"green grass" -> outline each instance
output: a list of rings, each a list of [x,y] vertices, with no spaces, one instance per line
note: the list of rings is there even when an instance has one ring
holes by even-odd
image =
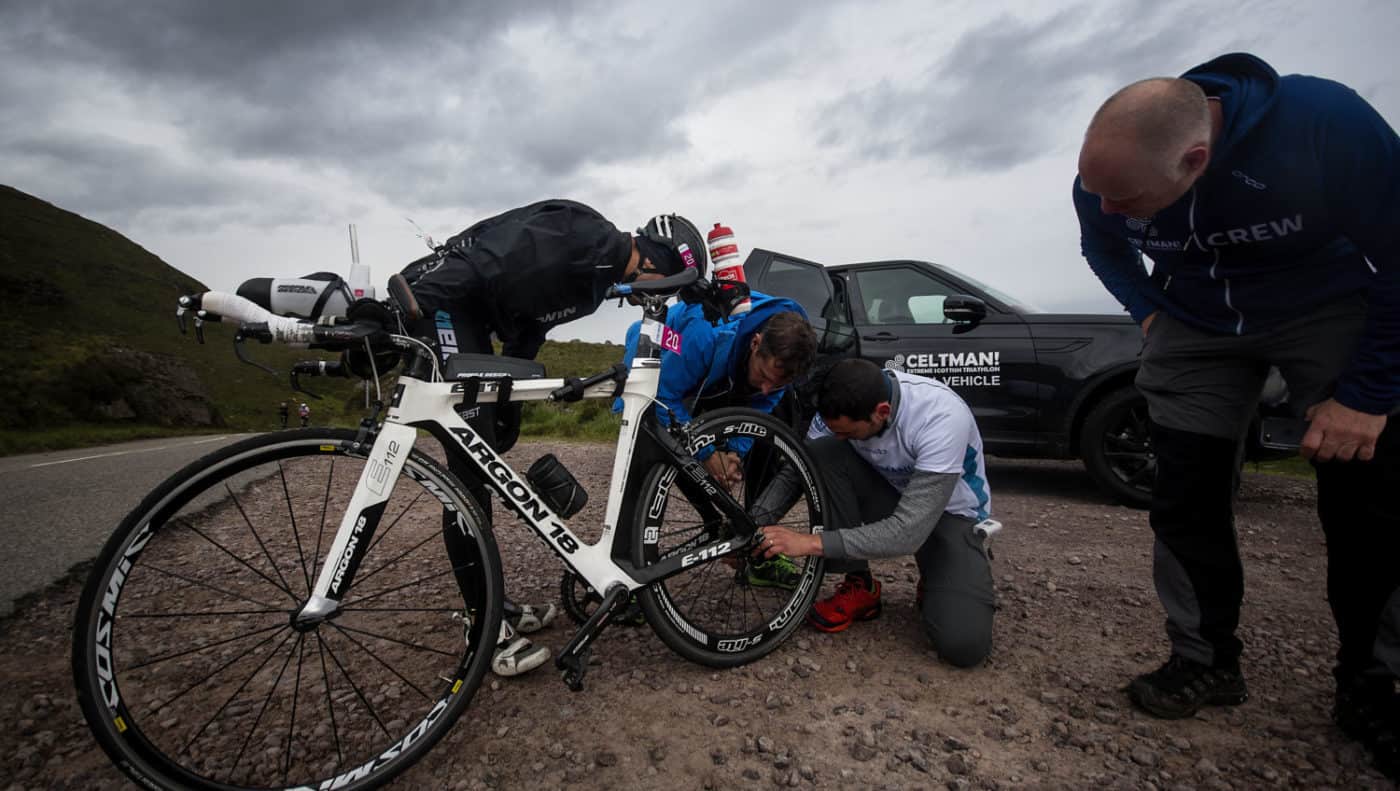
[[[296,425],[295,405],[305,400],[311,407],[313,424],[354,427],[365,412],[362,384],[346,380],[303,380],[324,399],[318,401],[292,390],[286,373],[295,361],[335,355],[254,344],[245,345],[250,357],[282,373],[273,375],[239,362],[232,351],[233,326],[214,324],[205,326],[206,345],[178,333],[174,313],[178,296],[205,290],[202,284],[115,231],[12,188],[0,184],[0,291],[7,295],[6,309],[0,312],[0,370],[4,370],[12,406],[0,412],[0,454],[91,445],[143,437],[199,432],[266,431],[277,427],[277,404],[284,399],[293,405],[292,425]],[[579,404],[562,407],[531,405],[527,418],[529,437],[612,438],[618,423],[605,411]],[[538,356],[552,377],[584,376],[602,371],[623,358],[621,345],[567,341],[546,343]],[[169,406],[184,401],[209,405],[215,424],[204,428],[176,425],[187,421]],[[131,406],[138,416],[108,420],[118,402]],[[132,362],[143,355],[155,357],[156,364]],[[131,395],[138,390],[146,394],[141,404]]]
[[[1245,470],[1305,478],[1315,478],[1315,470],[1309,462],[1298,456],[1294,456],[1285,459],[1255,463],[1246,463]]]
[[[542,438],[576,439],[603,442],[616,441],[621,424],[620,416],[610,413],[606,400],[588,400],[572,404],[561,405],[539,402],[525,404],[521,432],[522,437],[535,439]]]

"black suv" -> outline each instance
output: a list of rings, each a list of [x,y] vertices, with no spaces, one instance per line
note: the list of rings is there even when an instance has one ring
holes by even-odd
[[[1043,314],[1005,294],[943,266],[922,261],[898,260],[826,266],[772,251],[755,249],[745,262],[745,277],[754,290],[795,300],[805,308],[820,336],[823,364],[847,356],[860,356],[884,367],[937,378],[954,388],[974,412],[987,453],[1005,457],[1081,458],[1090,475],[1118,501],[1140,507],[1148,505],[1155,468],[1148,430],[1146,403],[1133,384],[1142,342],[1141,330],[1127,315]],[[804,420],[815,410],[813,388],[798,385],[796,403]],[[1270,389],[1276,394],[1280,383],[1273,377]]]

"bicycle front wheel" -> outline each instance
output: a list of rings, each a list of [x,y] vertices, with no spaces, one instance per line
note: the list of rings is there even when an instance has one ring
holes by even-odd
[[[666,645],[686,659],[712,667],[731,667],[754,661],[775,649],[802,622],[819,589],[825,563],[821,557],[777,558],[760,564],[741,550],[696,566],[639,590],[638,599],[652,628]],[[691,434],[698,444],[711,444],[726,451],[752,443],[742,455],[744,480],[731,486],[730,493],[762,525],[776,524],[801,533],[820,533],[824,527],[825,488],[800,440],[790,428],[766,414],[743,408],[726,408],[707,413],[692,423]],[[731,525],[698,489],[678,475],[679,467],[658,464],[645,475],[633,522],[634,561],[641,567],[735,534]],[[775,508],[770,487],[780,487],[789,495]]]
[[[158,487],[123,521],[98,558],[79,602],[74,635],[73,671],[80,704],[94,736],[119,768],[144,786],[169,788],[376,787],[410,765],[443,736],[471,700],[490,662],[500,623],[503,589],[496,544],[477,506],[450,474],[417,450],[410,454],[350,589],[333,617],[311,628],[294,625],[293,616],[306,601],[371,450],[348,431],[313,429],[277,433],[240,442],[192,464]]]

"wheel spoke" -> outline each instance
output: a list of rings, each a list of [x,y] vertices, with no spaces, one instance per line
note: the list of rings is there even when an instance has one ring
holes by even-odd
[[[330,624],[339,631],[349,640],[386,669],[397,677],[425,699],[431,701],[432,697],[425,693],[416,685],[390,665],[351,634],[351,630],[333,622]],[[446,654],[454,658],[454,654]]]
[[[296,676],[294,684],[287,742],[283,765],[282,782],[287,786],[291,767],[292,749],[294,739],[300,686],[302,682],[302,672],[304,660],[305,634],[298,634],[297,651],[298,655]]]
[[[354,628],[331,622],[337,630],[359,634],[422,651],[429,652],[455,658],[456,654],[384,635],[362,629]]]
[[[420,490],[408,504],[384,530],[379,533],[366,551],[367,553],[372,552],[375,547],[380,543],[418,501],[425,494],[425,490]]]
[[[185,575],[150,564],[145,564],[145,568],[151,571],[159,573],[229,596],[269,609],[277,609],[272,605],[204,582]]]
[[[461,608],[448,607],[434,608],[390,607],[368,607],[364,608],[354,607],[340,607],[339,611],[343,613],[350,612],[392,612],[399,613],[410,612],[433,613],[461,613]]]
[[[277,464],[283,489],[289,517],[297,549],[299,564],[302,570],[308,596],[312,592],[312,587],[301,540],[300,538],[285,472],[280,459]]]
[[[382,721],[374,708],[350,675],[336,653],[332,650],[318,631],[318,637],[330,655],[331,659],[354,692],[384,734],[392,739],[392,735]]]
[[[176,658],[202,652],[206,650],[242,640],[278,629],[287,627],[286,622],[248,632],[194,648],[188,649],[146,660],[126,666],[128,670],[133,671],[141,669]]]
[[[225,487],[231,499],[250,530],[268,562],[282,583],[282,588],[291,598],[296,599],[290,592],[290,587],[259,534],[256,530],[241,503],[233,492],[230,485],[225,481]]]
[[[334,710],[334,701],[331,693],[330,678],[325,658],[325,646],[318,629],[317,634],[317,646],[322,672],[323,684],[337,755],[337,770],[344,762],[344,756],[337,722]]]
[[[318,532],[316,547],[312,561],[312,572],[318,572],[320,567],[322,542],[328,513],[328,504],[333,480],[335,459],[333,455],[329,460],[329,467]]]
[[[216,669],[203,679],[196,681],[160,704],[152,708],[149,715],[153,716],[171,703],[198,687],[203,685],[259,648],[267,644],[276,638],[281,629],[290,629],[289,625],[283,625],[280,629],[257,644],[248,648]]]
[[[236,616],[264,614],[279,614],[284,615],[288,614],[288,609],[260,609],[252,610],[213,611],[185,612],[180,611],[157,613],[125,613],[120,617],[127,619],[154,618],[152,619],[186,617],[213,617]]]
[[[431,574],[398,586],[381,591],[349,602],[346,606],[358,605],[363,602],[370,601],[400,590],[410,587],[450,574],[454,574],[476,564],[472,562],[468,562],[458,566],[451,567],[444,571]]]
[[[362,584],[379,572],[405,557],[423,546],[430,541],[440,538],[438,534],[430,534],[420,542],[362,576],[357,576],[356,582]]]
[[[246,750],[278,688],[295,651],[295,646],[288,654],[270,688],[267,696],[264,700],[234,761],[229,771],[230,777],[234,774]],[[275,652],[270,652],[263,664],[270,660]],[[302,635],[298,634],[296,643],[300,643]],[[291,638],[291,633],[284,641]]]
[[[280,585],[265,574],[254,567],[245,560],[210,537],[186,520],[180,518],[179,523],[205,540],[251,571],[256,575],[294,601],[298,601],[297,597],[291,592],[284,579]]]

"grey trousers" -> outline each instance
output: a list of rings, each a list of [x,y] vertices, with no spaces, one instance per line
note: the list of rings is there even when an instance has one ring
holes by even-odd
[[[1150,326],[1136,383],[1148,402],[1158,466],[1150,521],[1155,535],[1154,580],[1167,616],[1167,629],[1174,652],[1208,664],[1236,663],[1241,647],[1236,632],[1244,584],[1233,520],[1233,449],[1248,425],[1270,364],[1278,366],[1289,386],[1289,405],[1300,418],[1307,407],[1326,399],[1350,359],[1362,329],[1366,304],[1358,297],[1326,305],[1268,332],[1239,336],[1210,334],[1160,313]],[[1328,551],[1328,598],[1339,632],[1338,676],[1377,675],[1400,676],[1400,496],[1400,417],[1391,415],[1372,461],[1316,463],[1319,513]]]
[[[970,667],[980,664],[990,652],[995,601],[989,559],[982,541],[973,534],[974,519],[944,512],[925,543],[914,554],[925,589],[920,615],[922,627],[933,647],[944,660],[958,667]],[[828,436],[808,443],[813,457],[827,484],[828,504],[828,529],[850,529],[888,517],[897,506],[901,494],[843,440]],[[828,569],[837,572],[869,570],[866,560],[828,560]]]

